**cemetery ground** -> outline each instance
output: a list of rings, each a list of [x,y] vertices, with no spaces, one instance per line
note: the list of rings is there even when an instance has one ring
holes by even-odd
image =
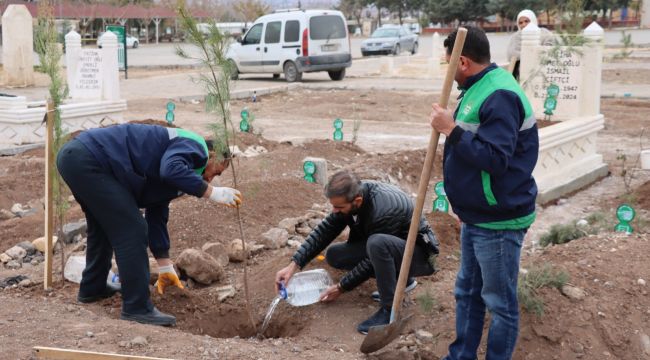
[[[18,269],[0,268],[0,281],[19,275],[27,276],[29,280],[0,289],[0,359],[30,359],[34,345],[179,359],[366,359],[358,350],[363,338],[354,328],[376,310],[369,294],[376,289],[373,279],[333,303],[296,308],[280,304],[263,339],[256,338],[245,309],[242,262],[237,262],[230,242],[240,237],[234,211],[186,195],[171,204],[169,226],[172,242],[171,257],[175,259],[187,248],[200,248],[207,242],[219,243],[231,256],[220,279],[207,287],[189,279],[185,291],[170,289],[163,297],[152,292],[155,306],[178,317],[176,328],[151,327],[119,320],[121,296],[88,305],[76,304],[77,284],[60,281],[60,250],[54,254],[55,284],[52,291],[43,291],[43,266],[37,252]],[[647,123],[650,99],[603,99],[600,110],[605,116],[605,129],[598,134],[598,151],[609,166],[610,174],[585,188],[539,208],[538,219],[527,235],[522,256],[522,268],[530,274],[550,268],[568,274],[568,288],[537,288],[536,295],[544,304],[543,315],[523,309],[515,359],[643,359],[650,355],[650,308],[648,255],[650,248],[648,213],[650,206],[650,175],[635,161],[640,149],[650,147],[649,135],[640,131]],[[255,115],[254,134],[239,134],[235,143],[242,152],[259,145],[247,154],[237,158],[239,188],[244,195],[243,215],[245,238],[253,251],[247,260],[253,313],[258,327],[273,297],[274,272],[286,265],[297,244],[329,209],[320,186],[302,180],[302,158],[309,156],[327,158],[329,173],[344,168],[356,170],[361,177],[394,183],[410,193],[415,193],[430,129],[427,120],[431,103],[438,95],[425,91],[392,91],[301,88],[258,97],[258,102],[235,100],[232,104],[233,120],[239,121],[239,112],[245,105]],[[429,191],[425,211],[441,243],[437,274],[422,278],[407,307],[415,313],[409,332],[369,359],[436,359],[443,356],[454,335],[454,308],[453,287],[459,262],[458,221],[450,215],[430,212],[433,191]],[[43,148],[0,159],[0,252],[43,235]],[[579,237],[569,243],[542,248],[536,243],[556,224],[575,223],[582,218],[590,222]],[[204,113],[204,103],[189,100],[176,102],[177,125],[204,132],[210,117]],[[129,100],[128,120],[162,119],[166,98]],[[637,212],[632,236],[613,232],[616,207],[624,201],[633,203]],[[649,70],[609,69],[603,71],[603,82],[648,84]],[[339,116],[345,121],[343,142],[332,142],[332,121]],[[271,239],[262,235],[277,226],[285,227],[292,241]],[[65,218],[70,223],[84,218],[78,204],[73,203]],[[65,244],[66,254],[83,249],[83,235]],[[330,268],[324,261],[314,260],[308,268],[324,267],[337,279],[343,274]],[[431,184],[442,180],[439,147]],[[354,119],[361,121],[357,143],[351,143]],[[227,187],[232,183],[230,171],[215,181]],[[235,292],[223,288],[231,284]]]

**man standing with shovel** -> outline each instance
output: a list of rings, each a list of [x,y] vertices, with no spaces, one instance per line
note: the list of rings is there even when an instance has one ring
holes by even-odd
[[[431,124],[436,131],[446,135],[443,163],[445,191],[453,209],[462,222],[461,233],[461,262],[455,287],[456,309],[456,339],[450,346],[446,360],[475,359],[482,335],[486,307],[492,315],[488,334],[486,360],[511,359],[518,335],[519,312],[517,298],[517,285],[521,245],[527,230],[535,218],[536,183],[532,176],[538,155],[539,142],[536,121],[530,103],[512,75],[490,62],[489,42],[482,29],[467,26],[467,35],[454,78],[462,91],[459,104],[454,114],[438,104],[433,105]],[[457,32],[452,32],[444,42],[449,60]]]

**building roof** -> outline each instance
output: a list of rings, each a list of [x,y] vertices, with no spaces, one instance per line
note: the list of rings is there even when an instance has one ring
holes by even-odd
[[[120,7],[106,4],[95,4],[63,2],[53,5],[54,17],[58,19],[104,18],[107,19],[133,19],[174,18],[178,17],[175,10],[161,6],[146,7],[132,4]],[[34,2],[27,2],[19,0],[5,0],[0,7],[0,14],[3,14],[8,6],[14,4],[20,4],[25,5],[33,17],[37,17],[38,13],[38,4]],[[214,17],[206,11],[198,10],[191,10],[192,15],[197,18],[210,18]]]

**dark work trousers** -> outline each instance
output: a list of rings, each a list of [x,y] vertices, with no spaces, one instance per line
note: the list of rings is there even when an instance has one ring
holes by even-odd
[[[372,234],[366,242],[358,241],[333,244],[327,249],[326,259],[330,266],[338,269],[351,270],[365,258],[369,258],[372,264],[381,301],[381,306],[391,306],[392,304],[406,243],[404,239],[389,234]],[[428,254],[416,244],[414,251],[409,273],[410,277],[429,275],[435,271],[428,261]]]
[[[60,173],[84,211],[87,223],[87,235],[86,266],[83,272],[79,292],[79,297],[87,297],[101,294],[105,290],[108,273],[111,267],[111,260],[114,250],[119,272],[123,298],[122,311],[129,314],[142,314],[153,310],[153,305],[149,296],[149,266],[147,250],[148,242],[147,225],[133,196],[112,174],[109,170],[105,169],[80,141],[72,139],[58,152],[57,165]]]

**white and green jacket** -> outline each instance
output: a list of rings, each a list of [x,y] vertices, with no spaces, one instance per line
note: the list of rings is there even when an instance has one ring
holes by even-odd
[[[529,102],[520,86],[508,72],[492,64],[483,71],[471,77],[463,84],[461,98],[455,113],[456,126],[446,141],[443,161],[445,190],[454,211],[463,222],[486,228],[498,230],[528,228],[535,219],[535,203],[537,188],[532,173],[538,157],[539,140],[535,117]]]

